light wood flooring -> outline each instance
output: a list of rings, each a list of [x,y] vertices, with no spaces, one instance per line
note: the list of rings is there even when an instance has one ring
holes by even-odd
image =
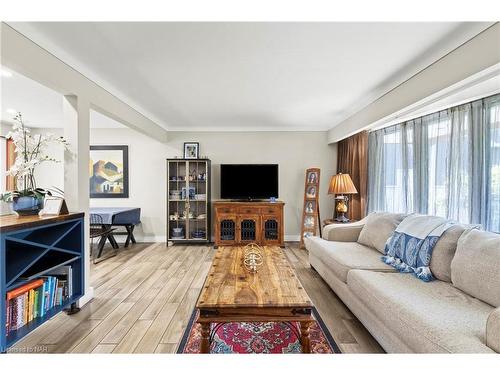
[[[67,353],[174,353],[185,329],[210,266],[215,250],[208,246],[177,246],[168,247],[163,243],[149,244],[135,244],[126,249],[121,247],[118,255],[91,267],[91,284],[94,288],[95,298],[74,315],[60,314],[44,324],[13,347],[9,352]],[[362,325],[332,291],[316,272],[309,267],[306,251],[299,249],[297,243],[288,243],[285,251],[297,274],[335,340],[343,353],[379,353],[384,351]]]

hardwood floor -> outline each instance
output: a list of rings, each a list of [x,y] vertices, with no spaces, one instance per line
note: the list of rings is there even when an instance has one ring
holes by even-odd
[[[126,249],[120,248],[118,255],[91,267],[91,284],[94,288],[95,298],[74,315],[59,314],[29,335],[12,348],[8,352],[75,353],[175,353],[209,269],[215,250],[208,246],[179,246],[167,247],[162,243],[133,245]],[[379,353],[384,351],[315,271],[309,267],[306,251],[299,249],[297,243],[288,243],[285,251],[303,285],[343,353]]]

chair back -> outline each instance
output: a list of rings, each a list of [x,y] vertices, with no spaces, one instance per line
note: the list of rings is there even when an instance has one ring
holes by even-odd
[[[99,214],[91,213],[90,216],[90,226],[93,227],[99,227],[99,228],[104,224],[103,219],[103,217]]]

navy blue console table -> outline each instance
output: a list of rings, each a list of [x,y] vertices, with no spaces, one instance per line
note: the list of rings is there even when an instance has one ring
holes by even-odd
[[[77,302],[84,294],[84,213],[72,213],[65,215],[43,217],[35,216],[19,217],[14,215],[0,216],[0,336],[0,351],[4,352],[22,338],[58,313],[69,308],[75,308]],[[7,293],[29,282],[48,274],[62,266],[71,266],[72,274],[72,294],[63,301],[62,305],[56,306],[47,311],[43,317],[38,317],[14,331],[7,333],[6,325],[7,321],[6,300]]]

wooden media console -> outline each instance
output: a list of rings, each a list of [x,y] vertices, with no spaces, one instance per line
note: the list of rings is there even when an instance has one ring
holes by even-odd
[[[273,245],[284,247],[284,202],[278,201],[273,203],[268,201],[218,201],[214,202],[215,222],[215,232],[214,243],[215,247],[231,245],[239,245],[251,243],[256,243],[260,245]]]

